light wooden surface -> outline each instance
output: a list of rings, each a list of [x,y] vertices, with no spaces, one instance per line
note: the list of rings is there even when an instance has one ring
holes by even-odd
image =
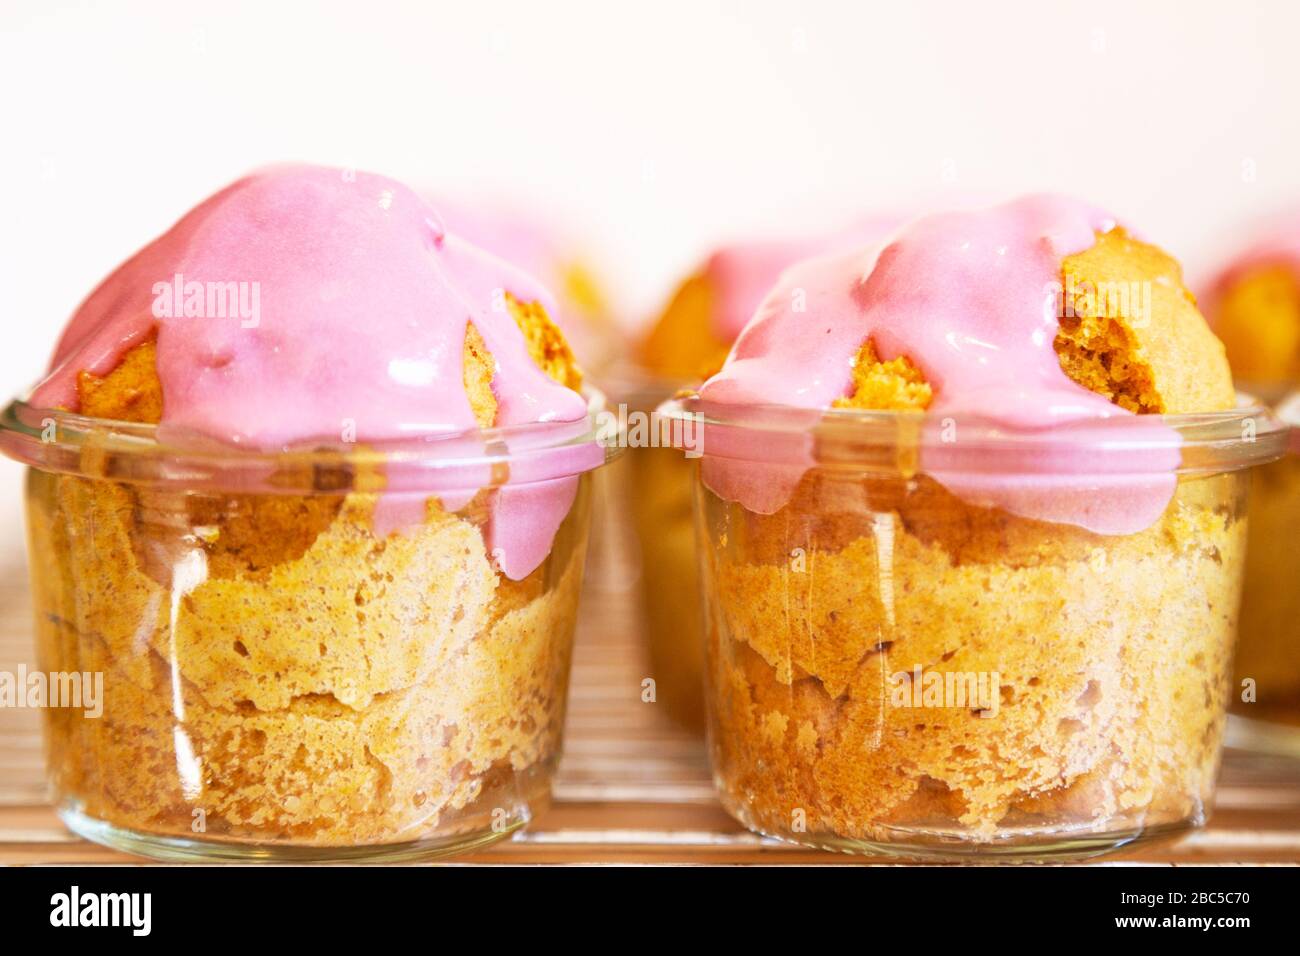
[[[726,815],[714,797],[702,744],[667,721],[654,705],[640,702],[640,683],[644,675],[634,609],[634,576],[594,572],[577,638],[566,749],[552,807],[513,841],[455,859],[459,863],[722,863],[861,864],[860,858],[791,847],[747,833]],[[1208,828],[1176,842],[1147,847],[1112,860],[1156,864],[1199,863],[1294,863],[1300,860],[1300,762],[1262,759],[1229,750],[1222,775],[1217,809]],[[68,834],[46,802],[38,713],[0,708],[0,864],[137,863],[133,858],[92,844]],[[0,540],[0,669],[11,671],[32,659],[31,624],[25,565],[16,530],[11,523]]]

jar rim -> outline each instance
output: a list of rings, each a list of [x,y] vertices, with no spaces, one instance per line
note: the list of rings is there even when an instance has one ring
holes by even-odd
[[[603,392],[586,384],[581,391],[587,403],[586,417],[573,421],[551,421],[449,432],[418,423],[398,427],[410,437],[352,443],[341,438],[321,438],[271,450],[240,446],[201,435],[161,434],[157,425],[90,417],[69,411],[32,406],[24,394],[0,411],[0,453],[38,470],[131,483],[172,485],[180,489],[292,494],[363,492],[437,492],[540,482],[577,476],[614,460],[622,451],[623,442],[602,435],[597,427],[606,406]]]
[[[913,461],[925,451],[942,452],[947,468],[1016,474],[1022,464],[1067,452],[1087,451],[1097,471],[1109,474],[1151,474],[1153,453],[1178,454],[1177,474],[1213,474],[1261,465],[1282,457],[1300,430],[1249,395],[1239,392],[1235,409],[1200,413],[1121,415],[1105,418],[1086,418],[1045,428],[1016,429],[988,418],[909,411],[886,411],[842,408],[810,409],[774,404],[735,404],[705,401],[696,391],[663,401],[656,413],[669,421],[673,446],[693,457],[711,456],[773,464],[801,460],[815,465],[898,470],[904,459]],[[710,448],[710,433],[726,439]]]
[[[1282,422],[1300,431],[1300,389],[1296,389],[1283,396],[1275,406],[1275,413]]]

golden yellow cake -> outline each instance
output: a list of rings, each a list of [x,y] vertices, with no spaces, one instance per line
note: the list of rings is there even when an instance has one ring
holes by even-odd
[[[1218,287],[1207,296],[1207,315],[1225,346],[1234,372],[1241,381],[1271,388],[1300,382],[1300,270],[1291,265],[1260,263],[1225,276]]]

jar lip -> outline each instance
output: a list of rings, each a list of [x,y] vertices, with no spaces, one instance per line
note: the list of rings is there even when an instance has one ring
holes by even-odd
[[[669,376],[656,372],[625,358],[609,366],[601,376],[601,381],[608,394],[615,402],[628,400],[658,403],[692,389],[700,383],[700,377]]]
[[[1289,435],[1300,432],[1250,395],[1239,392],[1235,409],[1200,413],[1129,415],[1083,419],[1041,429],[1016,429],[984,417],[959,415],[941,416],[929,412],[850,409],[809,409],[777,404],[730,404],[706,401],[694,392],[663,401],[656,413],[672,422],[673,446],[692,454],[772,462],[781,461],[781,448],[806,450],[811,436],[811,456],[817,464],[863,464],[911,452],[942,451],[947,461],[963,460],[978,471],[996,468],[999,457],[1010,470],[1029,457],[1085,449],[1097,456],[1099,470],[1114,472],[1149,470],[1153,452],[1180,452],[1179,474],[1220,472],[1250,467],[1278,459],[1286,453]],[[721,451],[708,449],[708,432],[729,436]]]
[[[571,477],[603,465],[620,455],[623,442],[600,436],[597,426],[606,406],[603,392],[586,384],[581,391],[587,403],[586,417],[573,421],[539,422],[454,432],[439,431],[424,423],[401,426],[411,437],[354,443],[339,439],[317,439],[275,450],[244,447],[202,436],[159,435],[158,425],[89,417],[65,410],[34,407],[21,395],[0,412],[0,453],[40,470],[122,481],[173,484],[182,487],[296,494],[345,491],[444,491]]]

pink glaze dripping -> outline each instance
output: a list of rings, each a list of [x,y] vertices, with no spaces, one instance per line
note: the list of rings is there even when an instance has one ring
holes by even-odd
[[[724,368],[700,389],[704,405],[781,405],[821,410],[851,391],[853,362],[868,337],[883,360],[909,356],[935,389],[929,421],[960,417],[987,421],[1013,432],[1038,432],[1068,426],[1081,447],[1091,439],[1094,448],[1073,453],[1058,446],[1045,461],[1021,461],[1010,471],[991,461],[978,469],[949,470],[954,456],[928,442],[922,452],[921,467],[968,501],[1002,508],[1023,516],[1075,524],[1103,534],[1133,533],[1154,523],[1170,499],[1178,457],[1175,433],[1157,420],[1141,419],[1067,378],[1052,347],[1058,326],[1053,295],[1065,257],[1085,250],[1115,222],[1099,210],[1062,197],[1032,196],[983,210],[953,212],[916,219],[885,245],[812,259],[788,270],[739,337]],[[771,468],[771,481],[756,481],[742,463],[705,453],[705,479],[718,494],[766,514],[781,508],[808,464]],[[1153,447],[1135,474],[1110,474],[1096,459],[1094,422],[1122,417],[1133,421],[1123,438]]]
[[[596,357],[602,345],[590,323],[583,320],[578,308],[565,293],[568,271],[582,256],[581,243],[570,234],[563,224],[552,221],[536,210],[502,204],[468,203],[443,197],[431,197],[429,201],[436,206],[450,231],[477,246],[486,249],[543,281],[559,298],[559,306],[551,315],[581,362],[586,362]]]
[[[38,407],[76,407],[78,372],[107,373],[157,326],[157,366],[166,399],[160,433],[193,433],[266,451],[313,442],[337,443],[349,421],[360,443],[473,430],[477,423],[463,387],[463,342],[468,322],[477,328],[496,362],[493,390],[499,404],[496,425],[582,420],[588,412],[583,397],[553,381],[532,362],[523,335],[504,304],[503,291],[555,311],[554,301],[535,279],[446,231],[439,216],[409,188],[382,176],[300,166],[275,168],[249,175],[206,200],[113,273],[82,305],[61,336],[50,371],[31,397]],[[571,488],[527,496],[533,520],[490,523],[489,546],[502,554],[501,567],[512,578],[522,578],[539,564],[573,497]],[[255,327],[247,317],[160,316],[156,295],[179,275],[187,282],[257,283],[259,311]],[[411,519],[415,511],[395,496],[380,502],[375,524],[381,532]]]

